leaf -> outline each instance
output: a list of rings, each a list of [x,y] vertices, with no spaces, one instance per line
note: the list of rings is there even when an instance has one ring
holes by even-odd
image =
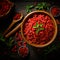
[[[42,10],[43,8],[43,6],[40,6],[39,9]]]
[[[41,30],[40,29],[39,27],[36,31],[36,34],[39,34],[37,33]]]
[[[46,2],[42,2],[42,4],[44,7],[47,3]]]
[[[10,42],[13,38],[11,37],[9,38]]]
[[[29,11],[29,9],[26,9],[27,14]]]
[[[27,14],[28,13],[32,11],[30,9],[26,9]]]
[[[31,12],[31,9],[35,6],[33,5],[27,5],[26,7],[26,11],[27,13]]]
[[[14,40],[9,41],[7,44],[6,42],[7,46],[11,47],[13,44]]]
[[[40,6],[38,7],[42,6],[42,3],[38,3],[37,6]]]
[[[44,30],[44,28],[39,28],[36,30],[36,34],[37,33],[42,30]]]
[[[8,42],[10,43],[13,39],[13,37],[10,37]]]
[[[28,13],[31,12],[30,8],[28,12]]]
[[[41,27],[44,25],[42,24],[38,25]]]
[[[5,42],[5,39],[2,38],[1,41]]]
[[[5,42],[5,40],[2,34],[0,32],[0,40],[3,42]]]
[[[47,7],[47,10],[49,10],[49,7]]]
[[[38,28],[39,26],[39,24],[37,22],[35,26],[32,27],[34,28]]]
[[[37,24],[36,22],[36,28],[40,27],[39,26],[38,22]]]
[[[44,28],[40,28],[40,30],[44,30]]]
[[[33,26],[33,28],[36,28],[36,26]]]
[[[30,5],[29,7],[30,9],[34,7],[34,5]]]
[[[27,4],[26,9],[29,9],[29,6]]]
[[[34,8],[39,9],[39,7],[37,6]]]
[[[30,9],[34,7],[34,5],[28,5],[27,4],[26,9]]]
[[[47,4],[49,3],[43,2],[40,3],[39,2],[35,8],[40,10],[47,9],[48,10],[50,5]]]

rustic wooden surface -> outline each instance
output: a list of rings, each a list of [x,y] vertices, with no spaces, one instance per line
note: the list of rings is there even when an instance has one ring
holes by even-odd
[[[52,51],[52,52],[46,55],[44,55],[45,52],[42,51],[48,47],[42,48],[41,50],[40,48],[36,48],[29,45],[28,45],[28,47],[30,51],[29,57],[27,58],[28,60],[40,60],[40,59],[48,59],[49,58],[49,59],[52,59],[52,58],[58,58],[58,56],[60,55],[60,53],[59,53],[60,51],[58,49],[56,51]],[[24,16],[24,18],[27,15],[25,7],[26,5],[28,5],[28,4],[33,4],[34,2],[20,2],[20,1],[19,2],[18,1],[15,2],[15,8],[17,12],[19,11],[19,12],[22,12]],[[56,44],[56,42],[55,41],[58,41],[59,42],[58,40],[60,40],[60,18],[55,18],[58,26],[58,33],[56,38],[56,40],[54,41],[54,44],[56,44],[57,45],[58,43]],[[14,60],[20,60],[20,59],[22,60],[20,57],[17,56],[17,57],[16,56],[15,57],[13,57],[12,58],[10,57],[8,59],[10,58],[10,60],[12,59],[14,59]],[[11,23],[11,21],[10,22],[8,22],[9,24],[6,25],[5,27],[6,27],[5,29],[8,27],[8,25]],[[51,44],[52,45],[53,43]],[[1,29],[0,30],[1,31]],[[4,23],[5,24],[5,23]],[[6,26],[7,26],[7,27]],[[3,29],[3,28],[2,29]],[[60,48],[59,48],[60,49]]]

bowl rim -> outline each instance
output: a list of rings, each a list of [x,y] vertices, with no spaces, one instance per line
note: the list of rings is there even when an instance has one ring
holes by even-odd
[[[9,13],[11,9],[14,5],[14,3],[8,0],[5,0],[12,5],[10,7],[9,9],[5,14],[1,15],[0,16],[1,17],[5,16]]]
[[[23,20],[22,24],[21,25],[21,34],[24,40],[30,45],[35,47],[40,47],[38,48],[42,47],[41,48],[49,45],[54,41],[57,35],[57,24],[54,18],[51,14],[46,11],[38,10],[34,11],[33,11],[26,15],[24,19]],[[28,42],[30,41],[27,41],[23,34],[23,26],[26,19],[28,17],[34,13],[39,13],[37,12],[41,13],[42,12],[46,14],[48,14],[48,17],[49,15],[52,19],[55,27],[55,32],[51,40],[47,43],[43,45],[31,44]]]

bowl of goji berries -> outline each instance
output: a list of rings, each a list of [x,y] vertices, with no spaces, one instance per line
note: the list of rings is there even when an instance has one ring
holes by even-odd
[[[1,0],[0,3],[0,18],[6,17],[6,15],[8,15],[14,5],[14,3],[9,1],[10,0]]]
[[[21,58],[25,58],[28,57],[29,51],[29,49],[26,42],[24,41],[23,40],[23,39],[20,32],[16,32],[15,39],[17,41],[15,41],[17,44],[18,49],[18,53]]]
[[[55,17],[56,17],[60,16],[60,8],[57,6],[52,6],[50,9],[50,13]]]
[[[20,56],[20,57],[25,58],[28,56],[29,52],[29,50],[27,46],[21,46],[20,48],[19,46],[18,53]]]
[[[36,47],[43,47],[47,46],[52,43],[55,39],[57,34],[57,24],[54,18],[51,14],[46,11],[39,10],[37,11],[33,11],[28,14],[27,15],[23,20],[21,27],[21,33],[24,40],[30,45]]]

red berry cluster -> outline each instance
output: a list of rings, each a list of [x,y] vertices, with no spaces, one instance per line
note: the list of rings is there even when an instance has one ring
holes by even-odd
[[[17,51],[17,45],[14,45],[12,49],[11,48],[11,52],[16,53]]]
[[[15,20],[16,20],[20,19],[21,15],[20,13],[16,13],[14,17],[12,18]]]
[[[17,43],[18,49],[18,53],[20,56],[24,58],[25,57],[28,55],[28,48],[26,46],[26,42],[24,42],[22,37],[20,33],[18,32],[17,31],[15,37],[17,38],[15,39]]]
[[[18,51],[20,56],[24,58],[25,57],[29,54],[27,53],[29,52],[27,47],[20,47]]]
[[[26,46],[26,42],[24,42],[22,37],[20,33],[18,32],[17,31],[15,36],[16,38],[15,39],[17,43],[18,48],[19,47],[24,46]]]
[[[24,42],[22,37],[20,33],[21,32],[16,32],[15,37],[15,41],[17,44],[13,46],[14,47],[10,50],[14,53],[18,52],[19,55],[23,58],[27,56],[29,51],[28,52],[28,47],[26,47],[26,42]]]
[[[51,10],[52,15],[55,16],[59,14],[60,14],[60,9],[57,7],[53,7]]]
[[[55,28],[51,18],[49,16],[41,13],[41,14],[34,14],[32,15],[32,18],[29,18],[25,23],[24,25],[24,29],[23,29],[24,35],[27,41],[29,41],[30,44],[38,44],[39,45],[40,44],[41,45],[48,43],[50,41],[54,34]],[[42,24],[42,28],[44,28],[44,30],[40,30],[40,27],[37,28],[36,27],[39,26],[40,24]],[[39,33],[37,35],[36,32],[38,32],[39,31]],[[33,26],[36,26],[34,29]],[[36,24],[36,22],[39,24]],[[36,29],[38,29],[38,30],[36,31]],[[36,28],[36,29],[35,28]],[[38,28],[39,28],[39,29]]]
[[[7,14],[7,12],[10,8],[11,7],[11,3],[10,3],[6,0],[2,0],[0,3],[0,15],[4,15],[6,12]]]

